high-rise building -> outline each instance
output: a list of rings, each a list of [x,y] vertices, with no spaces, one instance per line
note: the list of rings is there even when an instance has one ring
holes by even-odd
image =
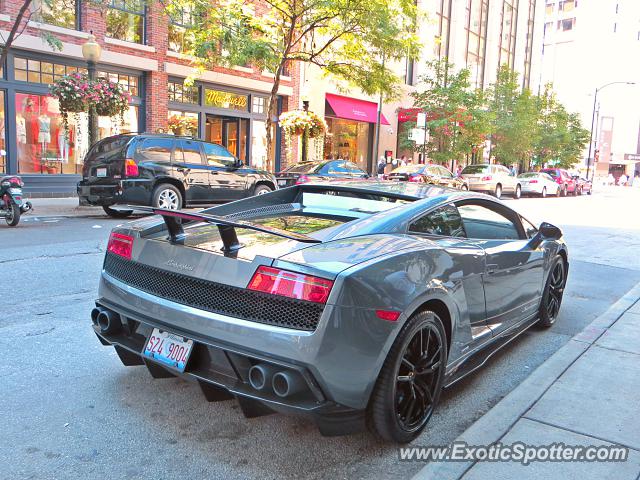
[[[617,177],[624,173],[631,175],[640,169],[640,164],[636,164],[639,152],[640,98],[638,86],[626,85],[627,81],[640,83],[640,65],[637,60],[640,54],[640,2],[636,0],[547,0],[545,5],[544,44],[540,84],[551,83],[559,98],[569,110],[580,113],[585,128],[590,128],[595,105],[590,171],[594,171],[595,158],[595,175],[606,176],[610,173]],[[581,168],[586,171],[588,151],[587,147]],[[596,89],[601,89],[595,98]]]

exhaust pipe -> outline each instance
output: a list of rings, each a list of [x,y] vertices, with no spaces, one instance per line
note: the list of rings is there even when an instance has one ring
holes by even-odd
[[[113,334],[119,331],[122,326],[120,318],[118,314],[109,310],[104,309],[99,312],[97,316],[97,321],[102,333],[105,334]]]
[[[269,386],[276,371],[274,367],[270,365],[266,364],[259,364],[251,367],[249,371],[249,382],[252,387],[257,390],[262,390]]]
[[[33,208],[32,203],[28,201],[25,201],[21,207],[20,206],[21,213],[25,213],[32,210]]]
[[[97,308],[93,308],[91,312],[91,319],[93,324],[97,326],[98,324],[98,318],[99,314],[104,310],[101,308],[95,307]]]
[[[282,371],[274,374],[272,381],[272,386],[275,393],[279,396],[284,398],[293,395],[302,391],[306,388],[306,384],[299,374],[287,371]]]

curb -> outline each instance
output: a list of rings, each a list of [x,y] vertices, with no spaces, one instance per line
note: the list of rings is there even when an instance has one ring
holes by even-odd
[[[509,431],[514,424],[535,404],[567,369],[590,348],[592,344],[632,306],[640,299],[640,283],[638,283],[603,313],[570,340],[535,370],[520,384],[484,415],[475,422],[454,441],[465,442],[470,445],[489,445],[496,442]],[[432,462],[427,464],[414,476],[412,480],[453,479],[460,479],[475,463],[469,462]]]

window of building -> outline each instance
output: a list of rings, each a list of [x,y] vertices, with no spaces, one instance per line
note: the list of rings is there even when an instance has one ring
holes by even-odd
[[[183,83],[173,82],[168,82],[168,93],[169,101],[173,102],[193,104],[199,104],[199,89],[197,85],[184,85]]]
[[[17,81],[48,84],[52,83],[56,80],[65,75],[77,72],[83,73],[87,73],[86,68],[59,64],[19,57],[14,57],[14,74]]]
[[[436,12],[438,28],[438,33],[435,44],[435,55],[440,59],[448,57],[449,53],[449,48],[451,9],[452,0],[438,0],[438,7]]]
[[[465,28],[467,35],[466,64],[467,68],[471,71],[471,82],[477,87],[482,87],[484,82],[485,52],[488,12],[488,0],[467,0],[466,9],[466,17]]]
[[[267,99],[265,97],[255,96],[256,95],[252,96],[252,112],[255,113],[265,113],[266,109],[266,103]]]
[[[525,59],[523,71],[523,88],[529,88],[531,77],[531,67],[532,59],[533,43],[535,20],[535,6],[536,0],[528,0],[528,12],[527,29],[525,53]],[[545,24],[545,34],[546,32],[547,24]]]
[[[119,73],[109,72],[98,72],[98,77],[101,77],[110,80],[111,82],[118,83],[127,90],[133,96],[138,96],[139,77],[138,76]]]
[[[554,11],[555,4],[552,2],[550,3],[546,3],[545,11],[546,15],[552,15]]]
[[[544,34],[545,36],[548,35],[553,27],[553,22],[546,22],[544,25]]]
[[[177,135],[190,135],[194,137],[199,137],[199,114],[195,112],[189,112],[174,110],[168,110],[168,125],[169,131]]]
[[[106,35],[111,38],[137,43],[144,43],[144,29],[145,9],[143,0],[106,0]]]
[[[44,23],[61,27],[72,29],[77,29],[79,24],[78,19],[78,4],[80,3],[75,0],[34,0],[31,9],[33,13],[33,20]]]
[[[499,65],[506,64],[513,70],[514,64],[516,41],[518,6],[519,0],[503,0],[501,16],[501,30],[499,52]]]
[[[168,37],[168,49],[173,52],[182,53],[189,52],[192,48],[194,39],[192,30],[192,27],[195,23],[196,16],[191,8],[187,7],[183,7],[169,14]]]
[[[569,18],[571,19],[566,19],[558,21],[558,30],[564,31],[568,31],[572,30],[575,26],[576,20],[575,18]],[[614,30],[615,32],[615,27]]]
[[[415,85],[415,78],[414,71],[415,63],[413,59],[406,58],[405,80],[405,84],[411,86]]]
[[[563,0],[565,1],[560,1],[558,5],[558,8],[560,12],[569,12],[575,9],[577,5],[575,0]]]

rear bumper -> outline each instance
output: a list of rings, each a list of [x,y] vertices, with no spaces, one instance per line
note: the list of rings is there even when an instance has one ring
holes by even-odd
[[[77,186],[77,191],[80,205],[105,206],[122,203],[149,205],[151,201],[151,194],[152,186],[151,181],[144,179],[132,179],[103,184],[91,183],[85,180],[79,182]]]
[[[521,187],[521,192],[524,194],[541,194],[544,187],[543,185],[535,185],[522,184]],[[556,192],[547,192],[551,194]]]
[[[324,435],[341,435],[364,430],[364,411],[346,407],[328,399],[310,370],[305,366],[202,337],[171,327],[170,332],[195,340],[192,352],[184,372],[179,372],[142,354],[148,337],[154,328],[167,329],[162,323],[102,300],[96,303],[97,307],[106,308],[118,314],[122,325],[116,332],[108,334],[102,333],[100,326],[94,324],[93,329],[102,344],[113,346],[125,366],[145,365],[154,378],[163,378],[177,376],[198,383],[208,401],[217,401],[237,398],[244,415],[250,418],[276,412],[303,415],[311,418]],[[249,369],[256,364],[268,365],[278,371],[292,372],[300,376],[306,385],[302,391],[287,398],[281,398],[269,387],[259,390],[254,389],[249,382]]]
[[[496,186],[495,184],[485,183],[467,183],[469,190],[474,191],[488,193],[493,193],[495,190]]]

